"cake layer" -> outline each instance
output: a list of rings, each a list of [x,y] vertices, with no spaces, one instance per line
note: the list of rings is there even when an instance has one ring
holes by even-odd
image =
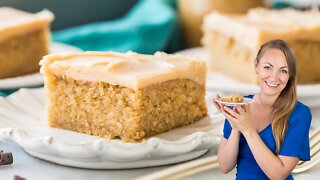
[[[48,54],[49,52],[50,28],[50,24],[53,19],[53,15],[48,11],[43,11],[39,13],[33,14],[21,11],[16,9],[5,7],[1,7],[0,10],[0,78],[7,78],[24,75],[32,73],[39,71],[39,62],[43,56]]]
[[[33,14],[7,7],[0,7],[0,42],[6,39],[10,38],[14,36],[19,36],[23,34],[27,34],[34,31],[41,29],[47,28],[50,24],[54,17],[52,13],[50,11],[44,10],[38,13]]]
[[[39,62],[41,58],[49,53],[48,40],[48,29],[39,30],[28,33],[28,35],[22,35],[7,39],[6,41],[0,41],[0,78],[6,78],[18,76],[28,74],[39,71],[40,65],[39,67]]]
[[[49,99],[48,110],[48,118],[51,126],[88,134],[110,139],[119,138],[123,141],[130,142],[140,141],[148,137],[182,126],[193,123],[201,119],[207,115],[207,110],[205,102],[205,87],[186,79],[173,80],[151,85],[142,89],[135,91],[125,87],[112,85],[102,82],[96,82],[82,81],[65,78],[56,78],[51,79],[50,84],[46,83],[47,93]]]
[[[287,41],[298,40],[303,40],[320,41],[320,13],[317,11],[301,11],[292,9],[274,10],[269,10],[261,8],[251,9],[246,15],[221,14],[216,11],[205,17],[203,27],[205,31],[215,31],[225,35],[225,36],[229,36],[240,42],[254,52],[258,50],[263,43],[272,39],[280,38]]]
[[[194,59],[180,55],[167,55],[169,54],[159,52],[154,55],[146,55],[129,52],[124,54],[111,52],[83,52],[81,53],[76,53],[53,55],[45,56],[41,62],[44,71],[59,77],[66,77],[78,80],[101,82],[105,82],[114,85],[118,85],[130,88],[134,90],[140,89],[150,85],[159,83],[175,79],[189,79],[201,85],[204,85],[206,80],[206,65],[205,61]]]
[[[252,83],[257,84],[257,79],[253,63],[257,52],[253,52],[248,48],[238,41],[236,41],[232,38],[218,32],[211,31],[205,33],[202,42],[205,48],[208,53],[210,58],[208,64],[208,69],[213,72],[217,72],[222,73],[233,78],[233,79],[237,80],[241,82]]]

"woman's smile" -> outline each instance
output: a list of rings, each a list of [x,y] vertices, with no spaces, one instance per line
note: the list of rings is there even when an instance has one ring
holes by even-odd
[[[271,88],[276,88],[281,84],[277,83],[272,83],[265,81],[266,84]]]

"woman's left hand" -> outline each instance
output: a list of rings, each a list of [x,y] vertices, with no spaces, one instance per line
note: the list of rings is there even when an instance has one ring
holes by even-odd
[[[247,131],[255,130],[251,117],[250,112],[251,105],[249,104],[244,105],[246,106],[237,106],[237,105],[232,109],[226,106],[224,106],[224,109],[223,113],[226,118],[233,123],[240,132],[244,133]]]

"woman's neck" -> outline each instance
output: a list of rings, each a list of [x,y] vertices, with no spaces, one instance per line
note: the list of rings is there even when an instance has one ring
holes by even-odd
[[[265,94],[260,92],[260,93],[257,94],[258,98],[257,98],[260,104],[265,107],[268,108],[272,108],[276,101],[278,97],[279,96],[269,96]]]

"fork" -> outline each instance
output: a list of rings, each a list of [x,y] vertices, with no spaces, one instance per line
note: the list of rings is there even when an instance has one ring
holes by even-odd
[[[219,165],[218,166],[217,156],[213,156],[211,157],[205,158],[189,162],[172,167],[161,171],[137,178],[136,180],[147,180],[151,179],[156,180],[171,180],[178,179],[184,177],[204,171],[211,169],[217,168]],[[309,137],[310,141],[310,152],[311,160],[309,161],[299,161],[298,165],[295,168],[292,173],[300,173],[309,169],[316,165],[316,164],[320,162],[320,156],[318,156],[320,151],[320,147],[316,146],[320,143],[320,127],[310,133]]]

